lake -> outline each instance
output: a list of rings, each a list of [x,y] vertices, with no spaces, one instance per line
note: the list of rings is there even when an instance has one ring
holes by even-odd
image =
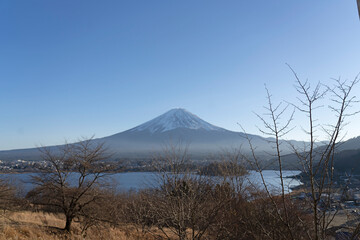
[[[117,173],[112,175],[108,177],[109,182],[113,184],[120,193],[120,191],[139,190],[149,188],[153,188],[158,185],[156,179],[156,173],[150,172],[127,172],[125,173]],[[37,173],[15,173],[13,174],[0,174],[0,179],[6,179],[17,186],[23,194],[25,194],[34,187],[30,182],[31,176]],[[263,175],[266,183],[270,191],[275,194],[279,194],[280,190],[281,183],[279,175],[279,171],[269,170],[264,170]],[[287,192],[291,192],[291,188],[298,186],[302,184],[300,180],[293,178],[288,178],[291,176],[295,176],[301,173],[298,171],[291,171],[287,170],[283,171],[285,190]],[[265,188],[262,183],[261,178],[259,173],[255,171],[249,171],[248,175],[244,177],[246,182],[249,184],[255,185],[261,188]]]

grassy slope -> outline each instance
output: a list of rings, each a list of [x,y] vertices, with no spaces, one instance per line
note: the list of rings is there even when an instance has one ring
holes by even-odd
[[[64,218],[62,215],[49,213],[37,212],[22,211],[20,212],[9,212],[0,214],[0,239],[3,240],[17,239],[15,240],[28,239],[52,240],[73,239],[92,239],[96,240],[101,239],[120,239],[118,240],[127,239],[131,240],[140,239],[147,239],[149,240],[154,239],[152,236],[139,233],[130,227],[116,228],[106,226],[94,227],[88,230],[85,236],[81,234],[80,228],[78,224],[74,223],[73,231],[71,235],[65,233],[62,229],[64,226]]]

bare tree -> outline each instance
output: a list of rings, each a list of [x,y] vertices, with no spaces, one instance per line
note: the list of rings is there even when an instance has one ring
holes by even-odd
[[[341,133],[347,117],[356,114],[356,112],[350,112],[349,108],[356,102],[355,97],[351,95],[351,91],[358,82],[357,76],[353,81],[348,83],[339,79],[335,79],[335,85],[331,87],[318,84],[312,90],[307,82],[301,82],[296,73],[292,69],[297,82],[297,91],[304,98],[300,101],[301,105],[297,106],[297,109],[308,117],[308,126],[304,131],[309,137],[309,146],[305,150],[300,151],[293,146],[294,152],[298,158],[303,167],[303,171],[310,180],[310,184],[311,198],[310,203],[312,207],[313,213],[314,239],[322,239],[326,238],[327,230],[336,213],[331,212],[331,197],[335,190],[334,183],[334,157],[336,152],[336,148],[342,139]],[[329,107],[334,116],[334,122],[329,124],[321,124],[317,123],[315,112],[319,105],[318,101],[326,96],[324,94],[329,94],[331,103]],[[316,145],[316,141],[317,131],[322,130],[327,137],[327,144],[320,147]],[[320,90],[322,86],[324,90]]]
[[[331,211],[331,197],[335,190],[333,178],[334,178],[334,156],[339,142],[342,138],[341,134],[346,118],[356,113],[348,110],[355,102],[355,97],[351,95],[352,89],[359,82],[357,77],[351,82],[342,81],[339,79],[335,79],[335,85],[331,87],[318,83],[313,89],[307,81],[301,81],[293,69],[290,67],[296,79],[296,89],[299,94],[298,100],[301,104],[274,104],[271,95],[266,88],[268,104],[265,108],[266,110],[265,116],[258,115],[263,124],[264,128],[260,129],[261,132],[271,137],[269,141],[274,146],[275,152],[273,156],[277,163],[281,182],[281,201],[276,201],[274,197],[269,190],[262,173],[263,168],[252,145],[250,137],[247,137],[252,153],[248,159],[259,172],[268,197],[276,209],[283,209],[275,212],[281,221],[286,227],[290,239],[296,239],[295,228],[290,223],[290,219],[293,212],[289,211],[292,203],[289,196],[285,191],[283,171],[284,157],[282,151],[285,147],[280,140],[292,129],[291,126],[294,111],[289,112],[288,107],[292,106],[301,113],[305,114],[308,120],[308,126],[303,128],[305,133],[308,137],[308,144],[305,144],[303,148],[299,149],[290,143],[286,148],[290,146],[299,163],[306,178],[309,179],[309,187],[311,195],[307,202],[311,209],[312,221],[312,225],[307,227],[307,237],[310,239],[325,239],[331,222],[332,222],[336,213]],[[333,113],[334,119],[332,124],[318,123],[315,114],[316,110],[321,107],[320,101],[329,96],[330,101],[329,110]],[[326,144],[319,146],[317,137],[320,130],[324,132],[327,137]],[[304,223],[303,219],[299,218],[299,222]]]
[[[175,235],[179,240],[192,239],[203,239],[206,235],[211,225],[215,223],[218,215],[220,211],[227,202],[225,199],[219,197],[220,191],[212,181],[210,177],[197,174],[189,169],[189,157],[187,153],[187,148],[181,145],[171,145],[164,149],[164,153],[155,160],[158,171],[157,175],[159,188],[149,193],[151,197],[147,197],[148,201],[147,209],[148,207],[153,220],[151,221],[169,240],[171,235]]]
[[[103,162],[110,157],[107,153],[103,143],[99,143],[90,138],[78,142],[73,144],[67,144],[56,149],[48,148],[44,147],[40,149],[43,159],[47,166],[46,170],[42,170],[40,174],[32,177],[32,182],[37,185],[33,190],[28,193],[28,198],[31,198],[34,203],[49,207],[55,210],[63,212],[66,218],[65,230],[70,231],[73,220],[80,217],[86,207],[98,201],[102,198],[102,194],[98,189],[104,182],[104,177],[108,175],[110,168]]]

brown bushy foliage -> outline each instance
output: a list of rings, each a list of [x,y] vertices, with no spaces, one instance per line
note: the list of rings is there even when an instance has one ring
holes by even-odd
[[[275,208],[272,202],[261,193],[256,194],[257,199],[250,201],[242,196],[235,193],[231,199],[221,212],[221,216],[218,216],[217,223],[211,229],[209,233],[211,239],[247,239],[289,239],[290,237],[285,224],[278,216],[277,211],[280,209],[280,215],[285,215],[281,208],[280,200],[278,198],[278,205],[280,208]],[[311,225],[309,217],[300,207],[301,205],[294,203],[289,198],[285,205],[291,214],[289,214],[289,224],[294,233],[296,233],[297,239],[308,239],[305,229],[310,230],[306,227]]]
[[[17,205],[18,199],[16,198],[16,194],[15,187],[10,184],[10,183],[3,179],[0,179],[0,209],[5,210],[13,209]]]
[[[277,212],[282,206],[280,199],[275,199],[279,204],[279,208],[275,208],[273,204],[265,194],[259,191],[249,192],[245,195],[236,191],[231,184],[225,182],[214,184],[208,182],[204,183],[198,182],[194,179],[188,180],[182,179],[168,184],[157,190],[149,190],[122,196],[124,203],[121,207],[124,224],[133,226],[141,233],[150,233],[158,238],[177,239],[280,239],[289,239],[287,227],[278,216]],[[299,239],[309,239],[304,228],[311,226],[308,215],[302,210],[302,205],[288,198],[286,205],[289,212],[289,226]]]

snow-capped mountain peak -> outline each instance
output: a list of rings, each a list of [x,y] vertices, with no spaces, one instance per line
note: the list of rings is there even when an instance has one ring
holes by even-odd
[[[179,128],[198,129],[202,129],[210,131],[217,130],[224,131],[224,129],[213,125],[201,119],[195,115],[182,108],[177,108],[169,111],[149,121],[134,128],[128,131],[134,132],[143,131],[148,131],[152,133],[159,132],[164,132],[172,130]]]

